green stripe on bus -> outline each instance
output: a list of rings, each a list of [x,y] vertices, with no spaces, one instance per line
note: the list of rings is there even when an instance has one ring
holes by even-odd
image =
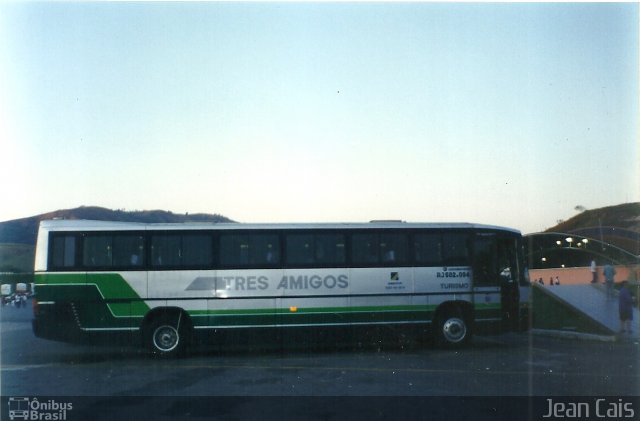
[[[143,316],[148,312],[150,308],[140,297],[120,274],[116,273],[84,274],[86,273],[66,273],[64,274],[35,274],[35,280],[38,299],[42,301],[53,300],[53,301],[65,298],[65,291],[61,289],[57,291],[49,290],[48,287],[53,288],[56,286],[76,286],[82,289],[93,286],[97,289],[101,296],[107,304],[114,316],[119,317],[135,316],[138,317]],[[110,300],[130,300],[127,302],[109,303]],[[71,292],[74,296],[76,292]]]
[[[191,315],[197,316],[206,315],[240,315],[263,314],[286,314],[309,313],[357,313],[361,312],[366,313],[389,312],[431,311],[437,307],[434,305],[429,306],[425,305],[406,305],[404,306],[371,306],[349,307],[315,307],[303,308],[297,307],[292,312],[291,308],[271,308],[249,309],[220,309],[198,310],[191,310],[187,312]]]
[[[435,305],[420,305],[410,306],[405,306],[345,307],[326,307],[304,308],[296,308],[293,310],[289,308],[271,308],[249,309],[223,309],[217,310],[213,309],[205,310],[187,310],[191,316],[218,316],[251,315],[267,315],[271,314],[278,315],[287,315],[320,313],[324,314],[341,313],[379,313],[418,312],[433,312],[438,307]],[[496,306],[485,306],[475,310],[483,312],[488,311],[500,310],[500,305]]]
[[[119,273],[61,273],[59,274],[35,274],[38,298],[42,301],[69,301],[86,304],[78,307],[78,316],[83,326],[91,327],[100,326],[121,326],[125,323],[139,323],[132,320],[128,322],[122,319],[140,319],[150,310],[150,306],[140,297]],[[267,325],[279,323],[291,324],[306,323],[315,324],[325,322],[329,323],[382,322],[418,321],[431,319],[439,304],[408,305],[337,307],[308,307],[219,309],[186,310],[195,319],[194,324],[207,324],[207,318],[217,319],[215,324],[226,325],[242,325],[246,324]],[[473,303],[476,316],[499,316],[501,307],[499,303]],[[274,299],[279,297],[259,297],[259,298]]]

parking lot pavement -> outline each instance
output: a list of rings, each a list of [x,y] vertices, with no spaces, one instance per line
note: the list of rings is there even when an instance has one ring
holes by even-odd
[[[142,349],[131,346],[76,345],[42,340],[34,336],[30,328],[31,310],[8,307],[0,311],[0,351],[2,410],[6,409],[9,397],[55,397],[75,404],[75,412],[65,419],[162,418],[170,419],[217,415],[221,419],[272,419],[287,414],[292,418],[325,419],[420,419],[428,412],[430,419],[514,419],[544,411],[547,397],[568,397],[574,399],[603,396],[629,399],[640,394],[639,347],[637,342],[576,341],[525,333],[475,337],[470,347],[458,350],[442,349],[404,337],[336,345],[300,346],[290,342],[277,342],[262,346],[196,346],[187,357],[174,360],[151,359]]]

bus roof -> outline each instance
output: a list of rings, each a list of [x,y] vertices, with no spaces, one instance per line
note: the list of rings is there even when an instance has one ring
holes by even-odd
[[[139,230],[196,230],[200,229],[223,230],[254,230],[323,229],[467,229],[507,231],[520,234],[520,231],[511,228],[489,225],[469,223],[420,223],[396,221],[374,221],[366,223],[225,223],[203,222],[168,223],[148,223],[84,220],[68,220],[56,219],[54,220],[44,220],[40,222],[40,228],[49,231],[116,231]]]

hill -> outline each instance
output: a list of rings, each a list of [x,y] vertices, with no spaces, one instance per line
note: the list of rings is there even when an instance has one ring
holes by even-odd
[[[605,207],[591,210],[585,210],[577,215],[566,221],[561,222],[555,226],[545,231],[547,232],[564,232],[569,233],[579,229],[583,229],[589,227],[615,227],[640,233],[640,202]]]
[[[171,223],[194,222],[234,222],[223,216],[215,214],[176,214],[169,211],[154,210],[150,211],[135,211],[113,210],[100,207],[79,207],[79,208],[60,210],[30,217],[0,223],[0,243],[11,243],[35,245],[38,225],[40,221],[50,219],[67,219],[72,220],[76,219],[110,221],[152,223]]]
[[[30,272],[33,265],[35,246],[26,244],[0,243],[0,272]]]
[[[56,218],[73,220],[79,219],[128,222],[157,223],[204,222],[234,222],[228,218],[217,214],[176,214],[169,211],[154,210],[150,211],[135,211],[113,210],[100,207],[86,206],[77,208],[60,210],[30,217],[0,223],[0,272],[31,271],[39,221]]]
[[[134,211],[114,210],[98,207],[80,207],[72,209],[60,210],[30,217],[0,223],[0,272],[31,271],[38,225],[41,220],[58,218],[150,223],[212,222],[234,222],[228,218],[215,214],[177,214],[167,211],[156,210],[150,211]],[[640,255],[640,203],[631,203],[584,211],[568,220],[563,222],[545,231],[566,233],[593,238],[615,245],[636,255]]]
[[[595,239],[612,244],[636,255],[640,255],[640,202],[636,202],[584,211],[568,220],[561,223],[545,231],[573,234]]]

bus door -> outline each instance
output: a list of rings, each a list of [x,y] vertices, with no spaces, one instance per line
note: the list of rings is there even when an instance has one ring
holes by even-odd
[[[501,321],[502,328],[508,330],[517,329],[519,316],[519,290],[518,277],[519,269],[517,263],[517,238],[499,235],[492,233],[479,233],[475,236],[473,248],[473,271],[474,293],[476,313],[476,320],[489,319],[497,319]]]

